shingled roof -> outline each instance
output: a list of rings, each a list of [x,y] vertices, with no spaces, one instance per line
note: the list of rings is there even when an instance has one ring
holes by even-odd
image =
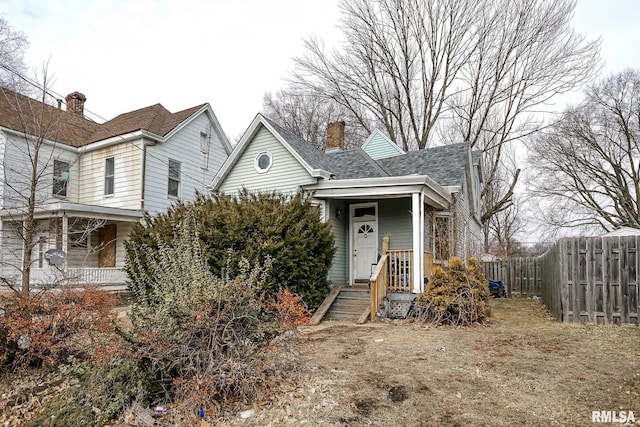
[[[175,113],[170,112],[160,104],[156,104],[151,106],[122,114],[102,124],[98,130],[90,137],[90,142],[94,142],[140,130],[144,130],[159,136],[165,136],[178,125],[200,109],[206,104],[203,104]]]
[[[373,178],[389,176],[389,174],[360,148],[355,150],[328,152],[326,156],[331,166],[331,171],[336,179],[346,179]]]
[[[85,118],[19,94],[7,89],[0,88],[0,126],[20,132],[35,135],[44,134],[47,139],[75,147],[80,147],[102,140],[136,131],[143,130],[159,136],[165,136],[181,123],[207,104],[198,105],[175,113],[170,112],[160,104],[154,105],[119,115],[113,119],[101,124],[92,121]],[[36,117],[43,120],[33,120]],[[37,128],[36,122],[40,123]]]
[[[406,153],[391,157],[374,160],[361,149],[324,152],[315,147],[279,125],[269,118],[262,116],[302,159],[313,168],[325,170],[331,174],[333,179],[353,179],[376,178],[390,176],[427,175],[443,186],[452,186],[459,185],[465,180],[465,169],[469,160],[469,143],[450,144]]]
[[[294,150],[313,168],[331,171],[331,166],[327,159],[326,154],[309,143],[279,125],[269,118],[262,116]]]
[[[33,135],[40,135],[48,139],[72,146],[79,147],[87,144],[91,135],[96,132],[100,125],[94,122],[79,116],[14,92],[8,89],[0,88],[0,126],[22,133]],[[39,120],[34,120],[35,116]]]
[[[469,143],[457,143],[416,151],[409,152],[405,154],[377,160],[376,162],[391,176],[415,175],[427,175],[432,178],[441,185],[446,186],[460,185],[464,178],[465,174],[465,169],[468,163]]]

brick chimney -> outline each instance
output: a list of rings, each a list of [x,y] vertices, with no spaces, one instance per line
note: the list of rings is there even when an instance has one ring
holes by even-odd
[[[339,121],[337,122],[331,122],[327,124],[327,139],[326,150],[329,151],[336,150],[340,150],[344,148],[344,139],[345,121]]]
[[[73,92],[66,96],[66,110],[80,117],[84,117],[84,105],[86,98],[84,94],[77,92]]]

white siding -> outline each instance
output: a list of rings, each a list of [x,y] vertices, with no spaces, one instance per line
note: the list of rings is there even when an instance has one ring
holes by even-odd
[[[94,205],[128,209],[140,209],[141,191],[141,175],[142,139],[134,141],[126,142],[81,154],[80,158],[81,182],[78,199],[80,203]],[[110,157],[114,157],[114,195],[104,195],[105,177],[105,160]]]
[[[394,144],[388,138],[378,131],[373,131],[375,132],[371,135],[371,139],[363,146],[363,150],[374,160],[396,156],[400,154]]]
[[[6,139],[6,135],[4,132],[0,132],[0,208],[4,207],[5,201],[4,203],[5,187],[5,178],[4,170],[5,172],[4,163],[5,155]]]
[[[20,207],[25,206],[31,182],[31,176],[32,170],[30,153],[34,156],[34,149],[33,142],[28,142],[23,138],[12,135],[7,135],[4,145],[4,153],[3,160],[4,172],[1,177],[3,189],[2,188],[4,206]],[[37,182],[36,203],[41,204],[61,197],[54,198],[52,194],[53,178],[53,168],[54,160],[60,160],[70,164],[68,187],[66,200],[73,202],[77,201],[76,196],[78,190],[79,174],[78,156],[73,152],[47,144],[42,144],[38,152],[38,171],[40,175]]]
[[[147,147],[145,190],[145,210],[154,213],[166,210],[176,199],[168,196],[168,167],[169,159],[175,160],[181,163],[181,178],[180,199],[186,201],[192,200],[197,192],[206,193],[209,185],[227,157],[225,150],[207,115],[203,113],[194,119],[165,142]],[[200,138],[201,131],[210,137],[210,145],[208,154],[201,151]]]
[[[22,254],[22,241],[15,230],[19,226],[7,221],[2,221],[2,227],[0,245],[0,273],[3,278],[10,281],[18,279],[21,266]]]
[[[343,201],[335,200],[329,200],[327,203],[328,221],[331,225],[335,240],[336,250],[328,276],[329,281],[335,285],[342,286],[347,285],[348,281],[348,261],[347,257],[348,243],[348,230],[347,221],[349,209]],[[336,213],[337,208],[342,212],[340,218],[337,218]]]
[[[266,128],[262,127],[248,144],[244,151],[231,170],[220,187],[220,191],[229,194],[234,194],[243,186],[252,191],[269,191],[273,190],[283,194],[295,193],[301,185],[314,184],[315,180],[293,156]],[[254,167],[254,162],[257,155],[264,151],[270,152],[272,159],[272,167],[265,173],[258,173]]]

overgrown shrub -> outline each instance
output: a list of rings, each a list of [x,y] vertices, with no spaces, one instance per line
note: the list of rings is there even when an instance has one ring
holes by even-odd
[[[490,295],[487,282],[485,278],[480,264],[476,258],[467,259],[467,267],[460,258],[452,258],[449,263],[448,272],[440,267],[435,267],[432,273],[428,287],[416,301],[415,305],[418,315],[422,320],[436,324],[444,324],[462,326],[469,325],[474,322],[481,322],[490,316],[490,309],[489,302]]]
[[[153,255],[149,257],[150,249],[146,244],[130,249],[131,263],[138,268],[139,279],[131,283],[130,288],[136,300],[131,310],[132,332],[121,334],[126,339],[129,358],[143,362],[151,377],[161,379],[171,399],[187,402],[191,408],[203,407],[210,413],[234,402],[249,403],[277,384],[276,377],[284,375],[291,370],[290,360],[270,357],[274,349],[272,339],[295,321],[303,319],[304,310],[299,299],[288,291],[282,290],[283,298],[273,300],[263,293],[271,270],[269,259],[252,267],[245,257],[237,261],[238,274],[231,277],[230,268],[224,268],[221,277],[215,277],[210,271],[204,254],[195,213],[187,213],[175,227],[170,244],[158,237]]]
[[[6,342],[1,349],[0,360],[18,367],[41,365],[53,367],[65,362],[70,355],[83,359],[91,357],[101,338],[112,330],[114,296],[89,285],[82,289],[66,287],[28,296],[18,295],[9,297],[5,302],[4,315],[0,320],[5,337],[1,340]]]
[[[234,277],[244,268],[240,263],[241,258],[247,259],[251,265],[270,259],[272,267],[270,274],[259,286],[273,296],[283,286],[302,297],[312,309],[320,304],[330,289],[327,275],[335,252],[334,241],[330,225],[321,222],[318,209],[312,204],[310,198],[301,194],[289,198],[280,196],[275,193],[251,193],[245,190],[236,196],[214,194],[210,197],[199,195],[194,202],[172,206],[166,213],[145,217],[143,223],[134,227],[126,244],[126,268],[131,286],[149,288],[157,281],[148,267],[160,249],[160,241],[170,246],[174,238],[173,230],[181,224],[188,215],[195,215],[197,228],[192,231],[198,234],[210,273],[220,278],[225,270],[229,276]],[[148,253],[139,253],[142,247],[148,248]]]

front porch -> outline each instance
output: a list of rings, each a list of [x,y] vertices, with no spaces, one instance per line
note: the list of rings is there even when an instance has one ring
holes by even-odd
[[[414,266],[414,253],[412,249],[394,250],[388,250],[388,237],[383,242],[383,253],[375,267],[367,283],[356,284],[352,286],[336,286],[315,313],[312,319],[312,324],[318,324],[322,319],[338,320],[350,318],[355,319],[357,323],[364,323],[367,319],[374,320],[381,311],[387,312],[393,317],[405,317],[413,301],[425,288],[433,268],[433,254],[424,251],[420,261],[423,273],[422,281],[423,285],[419,290],[414,289],[412,278],[417,270]]]
[[[105,286],[111,289],[125,289],[127,277],[123,269],[125,249],[124,244],[133,225],[140,220],[141,214],[137,211],[107,207],[82,205],[74,203],[59,202],[46,205],[36,211],[34,218],[32,237],[33,242],[30,248],[29,283],[35,288],[52,287],[64,284],[91,285]],[[2,217],[0,223],[0,274],[4,282],[10,285],[20,283],[25,267],[25,237],[28,226],[24,220],[14,214]],[[55,263],[50,261],[48,255],[53,250],[65,255]]]

